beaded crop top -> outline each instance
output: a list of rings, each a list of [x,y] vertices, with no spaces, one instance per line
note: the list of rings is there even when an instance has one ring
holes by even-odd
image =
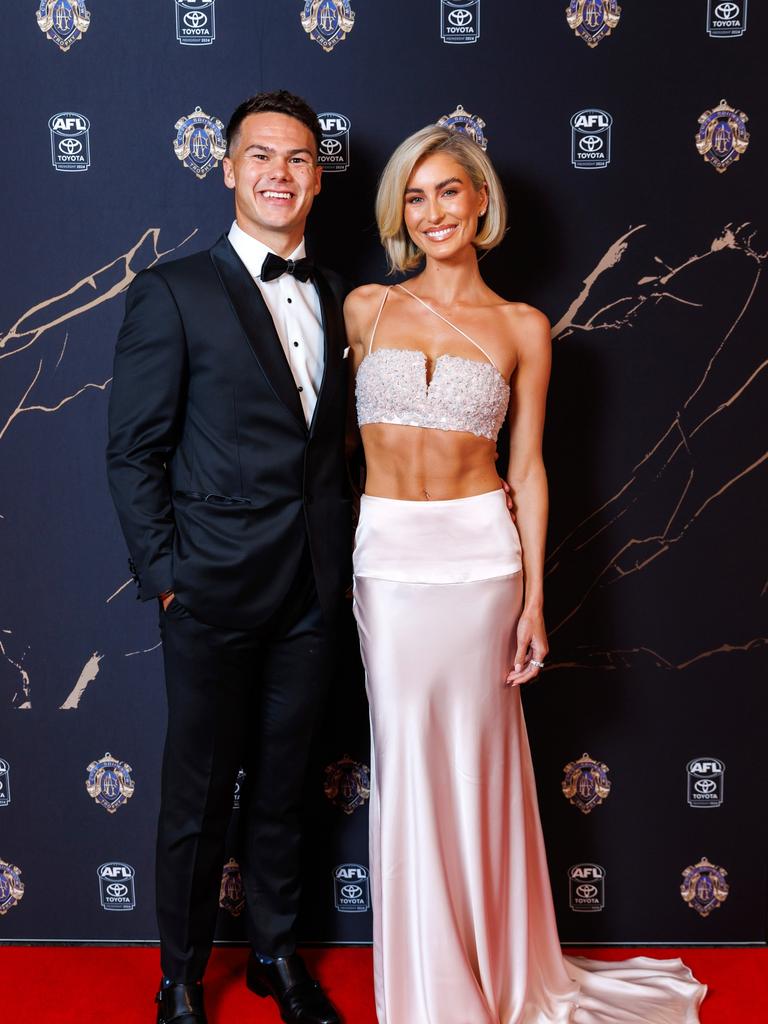
[[[387,289],[375,320],[368,350],[358,370],[356,381],[356,405],[359,425],[383,423],[471,433],[495,441],[506,414],[510,395],[509,385],[488,354],[479,344],[404,286],[396,285],[472,343],[489,361],[483,361],[445,354],[436,357],[433,378],[427,383],[427,354],[419,350],[384,348],[373,351],[375,333],[391,288]]]

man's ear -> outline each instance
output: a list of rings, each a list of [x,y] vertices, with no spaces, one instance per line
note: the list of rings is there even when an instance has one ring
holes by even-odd
[[[227,188],[231,189],[235,189],[235,179],[233,166],[233,162],[229,156],[225,156],[222,162],[224,181]]]
[[[318,195],[321,190],[321,183],[323,168],[318,164],[315,169],[315,186],[314,195]]]

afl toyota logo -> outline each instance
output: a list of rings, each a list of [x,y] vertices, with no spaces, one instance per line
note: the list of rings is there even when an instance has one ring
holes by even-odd
[[[90,165],[89,133],[90,123],[86,116],[73,112],[60,112],[49,119],[53,167],[58,171],[70,172],[77,171],[86,171]]]
[[[611,154],[610,150],[612,118],[610,114],[600,109],[583,109],[571,117],[572,139],[571,153],[573,166],[580,169],[606,168],[610,162]]]
[[[708,0],[707,23],[707,31],[711,38],[731,38],[743,35],[747,27],[747,12],[748,0],[744,0],[740,3],[732,2],[716,2],[716,0]]]
[[[598,912],[603,910],[605,905],[605,869],[600,865],[589,863],[583,863],[572,866],[568,871],[569,885],[569,901],[571,910],[575,912]]]
[[[715,808],[722,805],[724,797],[724,780],[725,764],[719,759],[712,757],[701,757],[690,760],[686,766],[687,782],[687,796],[689,806],[699,808],[704,807]]]
[[[215,0],[175,0],[176,12],[176,34],[178,42],[183,45],[209,45],[215,41]]]
[[[322,130],[322,138],[319,149],[318,160],[319,165],[327,172],[339,172],[348,170],[350,162],[350,132],[351,124],[349,118],[339,112],[325,112],[318,115],[318,119]]]
[[[334,871],[334,896],[336,910],[343,913],[359,913],[367,911],[370,907],[369,871],[365,866],[358,864],[343,864],[336,867]]]
[[[109,862],[99,867],[97,873],[99,877],[101,905],[104,910],[113,911],[132,911],[136,905],[134,880],[135,872],[132,866],[122,862]]]
[[[441,37],[444,43],[455,44],[475,43],[479,38],[480,32],[480,0],[441,0]]]

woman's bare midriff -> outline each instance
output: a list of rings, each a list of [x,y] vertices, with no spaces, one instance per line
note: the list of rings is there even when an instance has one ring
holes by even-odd
[[[499,489],[501,485],[496,460],[497,449],[494,442],[467,432],[450,431],[389,424],[366,424],[361,430],[365,451],[367,473],[365,493],[371,496],[413,501],[444,500],[468,497]]]

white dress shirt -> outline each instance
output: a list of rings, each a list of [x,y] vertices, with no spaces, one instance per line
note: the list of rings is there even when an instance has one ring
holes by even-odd
[[[311,280],[303,283],[287,272],[274,280],[263,282],[261,278],[261,268],[266,257],[272,250],[260,241],[242,230],[234,221],[228,236],[231,244],[253,278],[263,297],[273,320],[280,341],[298,390],[307,425],[311,422],[322,380],[324,365],[324,341],[319,296]],[[298,260],[306,255],[304,239],[286,259]]]

